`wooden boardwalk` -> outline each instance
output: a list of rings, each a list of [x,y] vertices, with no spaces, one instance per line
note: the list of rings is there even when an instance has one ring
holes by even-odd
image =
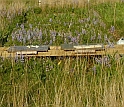
[[[57,57],[62,56],[88,56],[93,55],[97,56],[101,55],[105,55],[112,54],[110,55],[117,53],[123,55],[124,53],[124,45],[116,45],[113,47],[109,48],[109,47],[105,45],[103,48],[99,49],[97,49],[99,48],[92,45],[89,46],[89,45],[85,46],[82,46],[82,49],[81,46],[80,46],[75,47],[75,49],[67,50],[65,48],[65,50],[61,48],[63,47],[59,46],[50,46],[48,50],[46,51],[47,50],[43,51],[37,51],[36,49],[32,50],[34,49],[25,50],[21,49],[23,50],[11,51],[13,52],[7,50],[10,50],[10,47],[0,47],[0,57],[9,58],[7,57],[12,57],[12,58],[16,56],[16,55],[20,55],[23,54],[26,58],[26,56],[29,57],[33,56],[37,57],[41,57],[50,56],[50,57],[55,56],[59,56]]]

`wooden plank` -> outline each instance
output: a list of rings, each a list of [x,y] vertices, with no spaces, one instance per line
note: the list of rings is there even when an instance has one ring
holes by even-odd
[[[103,49],[103,46],[101,45],[79,45],[77,46],[72,46],[76,49],[95,49],[93,50],[98,49]]]
[[[96,51],[94,50],[75,50],[75,53],[79,53],[77,54],[81,53],[79,54],[86,53],[94,53],[94,55]]]
[[[50,50],[61,50],[61,46],[50,46]]]
[[[19,51],[21,52],[16,52],[17,55],[21,55],[22,54],[24,55],[35,54],[36,56],[37,52],[37,51]]]

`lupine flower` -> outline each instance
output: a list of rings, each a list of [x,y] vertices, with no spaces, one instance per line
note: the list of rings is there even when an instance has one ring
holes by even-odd
[[[74,37],[72,37],[71,40],[74,44],[76,42],[76,38]]]
[[[52,22],[52,18],[51,19],[50,17],[49,22]]]
[[[52,42],[54,41],[50,40],[49,45],[52,45]]]
[[[95,40],[96,36],[96,34],[93,35],[95,36],[91,36],[90,40],[93,41]]]
[[[94,16],[96,17],[100,17],[101,16],[97,13],[99,12],[93,11]]]
[[[108,38],[106,33],[104,36],[104,40],[107,41],[108,41]]]
[[[95,60],[98,64],[102,64],[102,61],[96,57],[95,56]]]
[[[82,18],[82,21],[80,18],[79,23],[84,23],[85,22]]]
[[[22,24],[20,25],[21,29],[24,29],[24,24]]]
[[[53,38],[52,38],[55,43],[55,41],[56,37],[54,35]]]
[[[27,33],[25,29],[23,29],[22,32],[23,35],[26,35]]]
[[[85,35],[86,34],[86,30],[82,28],[82,34]]]
[[[96,67],[95,65],[92,69],[94,74],[96,74]]]
[[[114,46],[114,44],[109,41],[108,40],[108,44],[107,48],[113,48]]]
[[[16,40],[15,39],[15,36],[13,32],[11,36],[12,36],[12,41]]]
[[[19,35],[22,36],[23,36],[22,30],[19,30]]]
[[[30,33],[31,39],[34,35],[34,32],[32,31],[30,31]]]
[[[88,28],[88,24],[86,22],[85,24],[85,28],[87,29]]]
[[[100,33],[98,33],[98,40],[101,40],[102,38]]]
[[[52,36],[56,36],[56,31],[50,31],[51,35]]]
[[[72,22],[70,22],[69,27],[69,29],[72,25]]]
[[[53,68],[52,64],[49,68],[50,68],[51,71]]]
[[[41,39],[42,39],[42,29],[41,31],[40,29],[38,38]]]
[[[93,19],[93,24],[96,25],[98,24],[98,19],[93,18],[95,19]]]
[[[110,31],[112,33],[116,32],[115,31],[115,27],[113,26],[111,26]]]
[[[29,24],[30,29],[32,29],[32,24]]]
[[[114,44],[110,42],[109,38],[108,38],[106,34],[104,37],[105,42],[106,41],[108,45],[107,47],[109,48],[113,48],[114,46]]]
[[[90,17],[89,17],[85,20],[87,20],[88,23],[90,21]]]
[[[17,28],[19,28],[19,24],[17,22],[16,27]]]
[[[33,37],[37,37],[38,35],[36,31],[34,29],[33,31],[32,37],[33,35]]]
[[[67,36],[68,41],[71,41],[72,36],[70,35],[71,36]]]
[[[26,42],[26,38],[24,36],[23,41],[24,45]]]
[[[30,40],[31,39],[31,35],[29,33],[27,39]]]
[[[100,22],[100,26],[104,28],[105,30],[106,24],[104,22]]]
[[[94,21],[93,24],[96,25],[97,25],[97,21]]]
[[[106,66],[110,66],[110,60],[108,56],[104,56],[104,57],[97,59],[99,58],[95,57],[95,60],[98,64],[102,64]]]
[[[67,38],[65,36],[64,38],[64,42],[66,45],[67,41]]]

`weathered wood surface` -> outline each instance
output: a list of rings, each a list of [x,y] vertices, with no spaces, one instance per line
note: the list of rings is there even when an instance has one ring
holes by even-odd
[[[60,47],[62,46],[50,46],[50,49],[48,51],[44,52],[39,52],[41,51],[37,52],[32,50],[33,51],[28,51],[24,50],[24,52],[23,50],[16,52],[14,51],[10,53],[8,51],[9,47],[0,47],[0,56],[5,58],[10,57],[14,57],[18,54],[22,54],[23,53],[25,57],[26,56],[30,56],[28,57],[33,56],[39,57],[42,56],[48,56],[52,57],[53,56],[80,56],[93,55],[97,56],[98,55],[115,54],[116,53],[120,54],[124,54],[124,45],[115,45],[114,47],[110,48],[107,47],[109,46],[104,46],[104,49],[100,50],[88,49],[84,49],[86,50],[82,49],[68,50],[64,50]]]

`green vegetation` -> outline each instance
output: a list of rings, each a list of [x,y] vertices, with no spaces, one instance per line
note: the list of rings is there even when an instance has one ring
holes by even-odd
[[[124,107],[124,57],[118,57],[118,53],[113,53],[115,54],[101,57],[71,57],[61,58],[63,57],[55,58],[46,57],[38,58],[35,57],[31,58],[24,58],[23,55],[17,56],[13,59],[9,58],[8,59],[0,58],[0,107],[28,107],[84,107]],[[74,44],[72,43],[81,44],[100,43],[107,44],[110,48],[124,33],[123,28],[124,20],[124,3],[118,2],[111,2],[99,3],[94,5],[94,1],[92,0],[89,4],[85,3],[82,5],[74,3],[66,5],[62,5],[55,3],[51,5],[47,4],[45,5],[41,4],[40,6],[32,0],[24,0],[16,4],[12,1],[14,0],[3,2],[2,3],[7,5],[0,8],[0,45],[4,46],[21,45],[40,45],[44,44],[55,45],[59,45],[63,43],[67,43]]]

